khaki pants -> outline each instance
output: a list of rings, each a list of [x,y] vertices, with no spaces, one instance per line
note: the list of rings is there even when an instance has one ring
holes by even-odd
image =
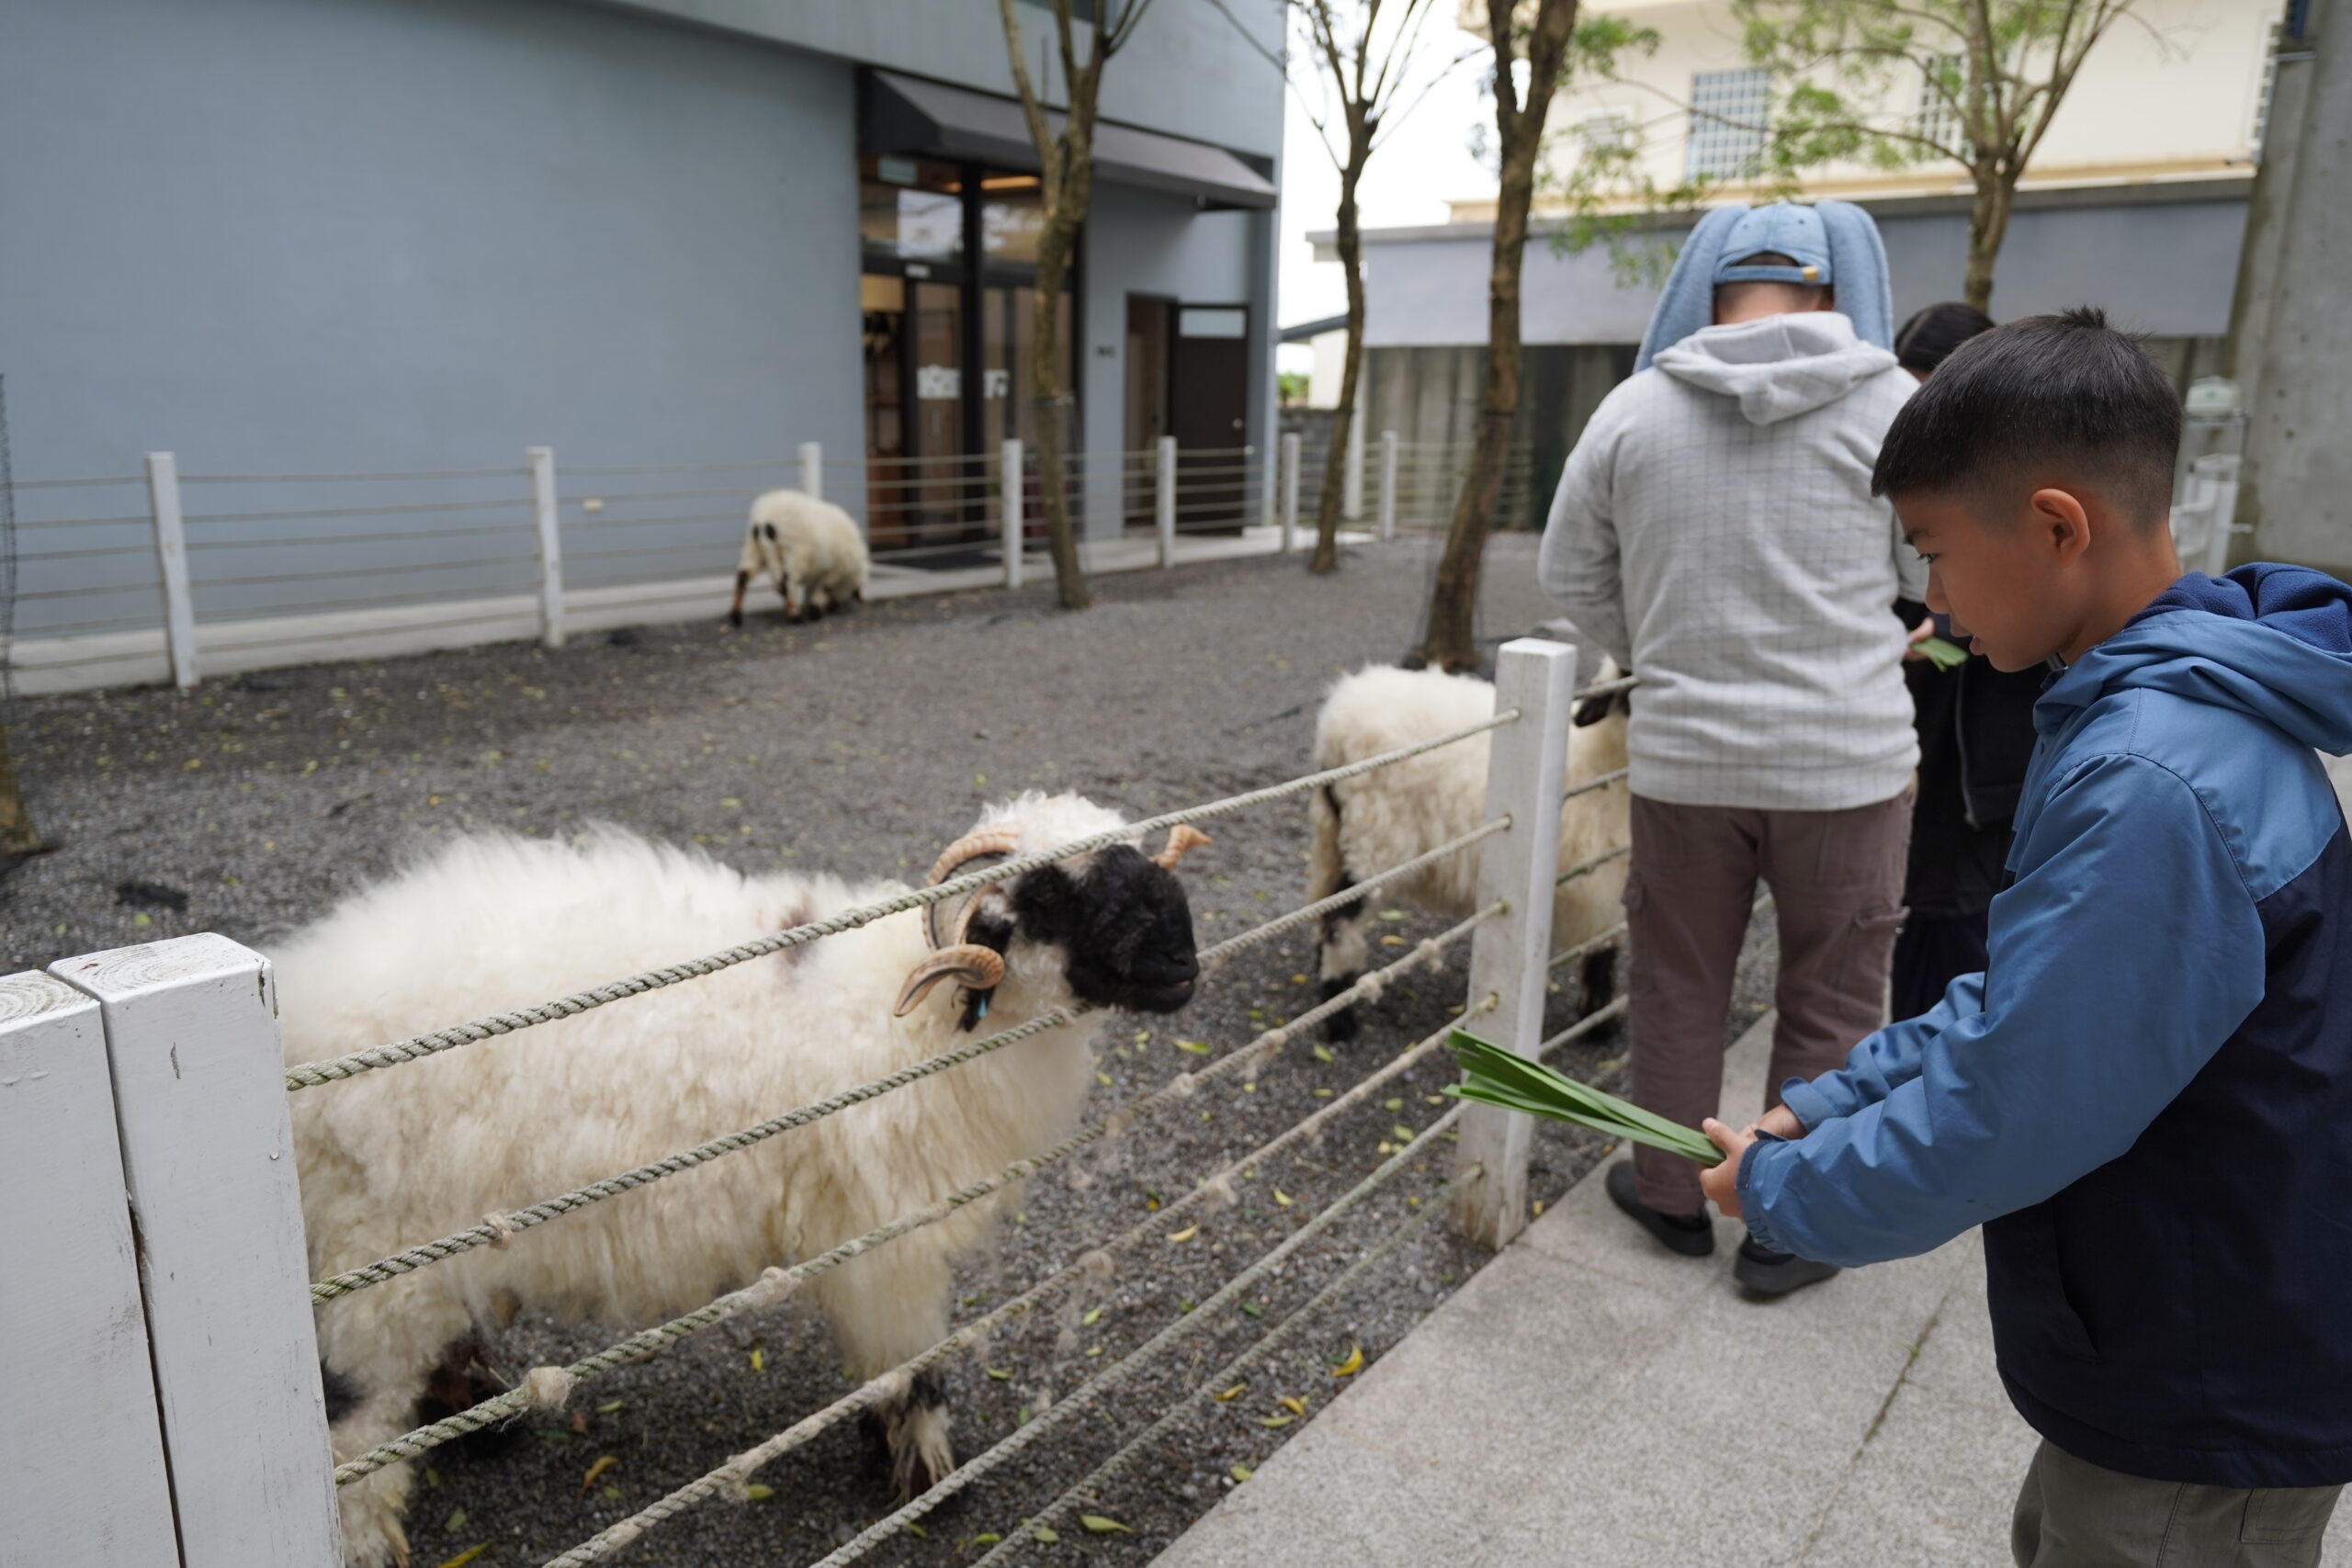
[[[1913,799],[1910,790],[1887,801],[1853,809],[1813,812],[1685,806],[1633,797],[1631,868],[1625,891],[1630,950],[1629,1013],[1631,1098],[1643,1108],[1690,1126],[1721,1111],[1724,1036],[1735,971],[1759,877],[1773,892],[1780,946],[1776,1024],[1765,1108],[1736,1108],[1724,1117],[1738,1125],[1778,1100],[1781,1082],[1828,1071],[1883,1021],[1893,946],[1899,926]],[[1702,1206],[1696,1165],[1677,1156],[1638,1145],[1634,1154],[1640,1199],[1664,1213],[1692,1213]]]
[[[2314,1568],[2321,1559],[2323,1539],[2341,1487],[2240,1489],[2147,1480],[2111,1472],[2073,1457],[2045,1441],[2036,1450],[2019,1495],[2013,1520],[2012,1549],[2017,1568]]]

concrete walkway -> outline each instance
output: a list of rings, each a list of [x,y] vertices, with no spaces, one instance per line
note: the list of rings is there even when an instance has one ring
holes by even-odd
[[[1729,1275],[1739,1227],[1719,1219],[1715,1258],[1696,1261],[1668,1255],[1610,1207],[1598,1168],[1157,1560],[1159,1568],[1362,1568],[1801,1564],[1813,1568],[2008,1567],[2007,1515],[2035,1438],[2010,1409],[1994,1372],[1980,1248],[1973,1235],[1925,1257],[1856,1271],[1775,1303],[1746,1301]],[[1731,1051],[1727,1106],[1759,1104],[1770,1016]],[[2330,1539],[2327,1568],[2352,1568],[2352,1527],[2339,1521]]]

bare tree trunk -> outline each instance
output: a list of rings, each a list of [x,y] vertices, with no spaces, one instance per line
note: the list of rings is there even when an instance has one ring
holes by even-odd
[[[1049,216],[1040,237],[1034,314],[1031,378],[1041,491],[1060,607],[1070,610],[1088,609],[1092,600],[1082,570],[1069,501],[1065,446],[1071,394],[1061,385],[1060,300],[1077,223],[1068,215],[1085,210],[1083,194],[1072,204],[1067,196]],[[1018,476],[1007,476],[1007,483],[1018,483]]]
[[[20,785],[14,768],[5,730],[0,728],[0,873],[5,873],[24,858],[53,848],[37,830],[23,802]]]
[[[1975,191],[1972,205],[1969,242],[1962,295],[1965,303],[1988,313],[1995,282],[1995,266],[2005,238],[2014,196],[2015,175],[2007,168],[1988,162],[1973,170]]]
[[[1498,499],[1521,394],[1521,276],[1535,175],[1549,104],[1564,71],[1566,48],[1577,9],[1576,0],[1539,0],[1530,34],[1527,104],[1518,106],[1511,71],[1511,0],[1489,0],[1489,24],[1496,54],[1495,80],[1500,165],[1490,271],[1489,343],[1484,390],[1471,466],[1460,494],[1435,581],[1423,637],[1414,660],[1454,671],[1475,671],[1482,665],[1476,637],[1476,613],[1485,546]]]
[[[1337,531],[1352,425],[1355,421],[1363,352],[1365,302],[1357,188],[1369,154],[1368,139],[1351,140],[1349,161],[1342,172],[1341,197],[1338,207],[1336,248],[1343,265],[1348,299],[1345,356],[1339,404],[1330,429],[1317,514],[1317,538],[1308,569],[1314,574],[1327,574],[1338,569]]]

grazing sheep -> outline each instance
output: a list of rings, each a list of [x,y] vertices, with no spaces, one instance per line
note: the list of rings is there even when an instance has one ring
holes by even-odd
[[[787,619],[798,622],[865,599],[869,566],[867,548],[854,521],[842,509],[797,491],[780,488],[759,496],[752,504],[729,618],[730,626],[742,626],[744,594],[754,578],[764,573],[774,581],[784,600]]]
[[[313,1277],[338,1272],[779,1114],[968,1043],[979,1022],[1010,1028],[1080,999],[1105,1008],[1171,1012],[1190,1000],[1198,971],[1189,905],[1171,867],[1203,836],[1180,828],[1157,860],[1116,843],[950,900],[574,1016],[299,1094],[292,1100],[296,1145]],[[334,1452],[345,1460],[413,1426],[419,1395],[450,1388],[481,1325],[524,1308],[572,1323],[640,1324],[689,1311],[773,1265],[810,1257],[1046,1146],[1069,1127],[1091,1081],[1089,1046],[1100,1018],[1075,1021],[723,1158],[317,1309]],[[288,1060],[333,1056],[469,1017],[514,1009],[908,892],[904,885],[796,874],[744,875],[701,856],[605,828],[571,844],[490,834],[465,838],[344,904],[274,953]],[[861,1375],[880,1374],[947,1332],[951,1263],[989,1236],[1002,1191],[810,1280],[806,1288]],[[933,882],[1122,826],[1122,818],[1079,796],[1029,795],[990,809],[933,868]],[[901,1490],[920,1492],[953,1467],[941,1382],[929,1372],[877,1408]],[[341,1490],[347,1551],[364,1568],[408,1561],[400,1517],[411,1483],[403,1462]]]
[[[1311,800],[1310,897],[1324,898],[1475,829],[1484,818],[1490,731],[1319,790]],[[1338,767],[1467,727],[1493,715],[1495,697],[1492,683],[1474,677],[1374,666],[1337,682],[1318,715],[1314,758],[1317,771]],[[1555,952],[1576,945],[1619,923],[1626,865],[1622,858],[1559,887],[1555,897],[1552,942]],[[1631,798],[1623,780],[1563,803],[1558,864],[1564,870],[1627,840]],[[1626,767],[1626,693],[1580,703],[1571,730],[1565,781],[1569,786]],[[1479,853],[1474,848],[1442,860],[1383,891],[1381,897],[1461,918],[1475,911]],[[1347,988],[1367,965],[1367,910],[1361,899],[1324,917],[1319,956],[1325,998]],[[1605,949],[1586,958],[1579,977],[1587,1009],[1604,1003],[1613,984],[1614,950]],[[1352,1038],[1357,1021],[1351,1008],[1330,1018],[1326,1033],[1334,1040]],[[1614,663],[1603,662],[1600,682],[1618,678]]]

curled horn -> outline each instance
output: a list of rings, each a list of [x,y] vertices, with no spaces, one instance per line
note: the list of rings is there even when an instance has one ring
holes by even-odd
[[[950,845],[939,857],[930,872],[926,886],[936,886],[949,879],[963,864],[980,856],[993,854],[1012,854],[1019,845],[1019,834],[1016,830],[998,829],[968,834]]]
[[[1210,844],[1213,840],[1210,836],[1188,825],[1181,824],[1170,829],[1165,846],[1159,854],[1150,857],[1155,863],[1165,869],[1172,871],[1181,860],[1193,850]]]
[[[893,1015],[902,1018],[914,1010],[936,984],[953,978],[972,990],[991,990],[1002,981],[1005,971],[1004,958],[991,948],[973,943],[960,943],[933,952],[909,973]]]

